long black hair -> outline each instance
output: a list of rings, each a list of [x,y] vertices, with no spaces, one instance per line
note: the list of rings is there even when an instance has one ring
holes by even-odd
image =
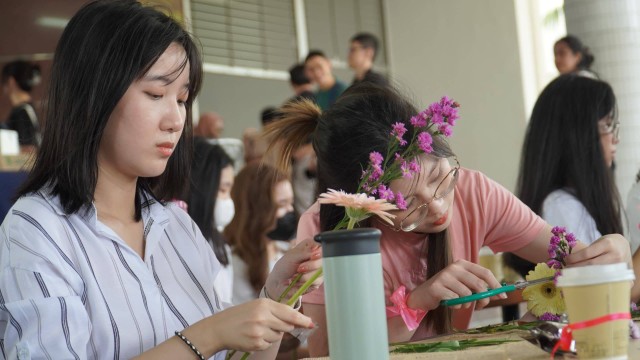
[[[182,136],[168,162],[165,172],[158,177],[138,179],[135,206],[135,219],[141,219],[141,205],[147,192],[159,199],[167,199],[179,196],[188,177],[192,147],[192,103],[200,88],[202,76],[202,64],[198,48],[190,35],[174,20],[160,11],[129,0],[100,1],[88,3],[70,20],[61,37],[56,49],[53,62],[42,145],[30,175],[18,194],[19,196],[41,189],[47,184],[52,195],[58,195],[66,213],[73,213],[92,203],[98,175],[97,156],[100,142],[109,117],[117,104],[131,84],[145,75],[171,43],[176,43],[184,49],[186,56],[178,72],[189,65],[189,94],[186,104],[186,119]]]
[[[189,190],[184,198],[188,205],[188,213],[200,229],[204,237],[209,241],[213,248],[215,254],[221,264],[225,266],[229,264],[229,260],[225,249],[226,240],[218,230],[215,224],[215,208],[222,170],[228,166],[233,166],[233,161],[225,151],[218,145],[211,144],[205,139],[196,137],[194,141],[194,152],[191,170],[191,177]]]
[[[391,138],[389,134],[393,124],[397,122],[404,123],[407,129],[411,129],[410,118],[419,112],[411,103],[393,89],[368,83],[351,86],[328,110],[321,114],[319,109],[309,100],[286,104],[281,110],[282,118],[267,126],[265,130],[269,137],[285,140],[279,166],[286,167],[292,150],[303,144],[312,133],[312,144],[317,156],[318,192],[326,192],[328,188],[344,190],[349,193],[356,193],[363,169],[367,167],[370,152],[375,151],[385,155]],[[425,250],[427,260],[427,277],[432,277],[447,266],[451,261],[451,257],[447,230],[431,235]],[[322,205],[320,211],[320,225],[322,231],[332,230],[344,215],[344,208],[331,205]],[[451,327],[449,310],[445,307],[440,307],[429,312],[425,323],[440,333],[448,331]],[[446,142],[439,136],[433,136],[433,155],[437,157],[448,157],[454,155]],[[371,226],[369,220],[361,222],[360,226]]]
[[[574,196],[581,202],[595,222],[599,232],[603,234],[622,233],[623,229],[620,212],[620,197],[613,178],[613,171],[606,165],[600,140],[598,121],[608,115],[616,114],[616,98],[610,85],[602,81],[574,75],[562,75],[551,82],[540,95],[534,107],[526,133],[524,142],[516,192],[520,199],[540,216],[544,199],[555,189],[570,188]]]

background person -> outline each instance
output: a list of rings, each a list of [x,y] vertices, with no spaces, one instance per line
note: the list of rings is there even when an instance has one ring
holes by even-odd
[[[22,152],[29,152],[36,149],[40,141],[39,124],[35,110],[33,106],[31,94],[33,87],[40,83],[40,68],[37,64],[33,64],[22,60],[17,60],[7,64],[3,67],[1,81],[3,92],[10,100],[12,108],[8,118],[3,124],[7,129],[17,131],[19,144]]]
[[[568,35],[556,41],[554,45],[554,58],[556,67],[561,74],[567,74],[574,73],[578,75],[593,78],[598,78],[597,74],[590,69],[595,59],[588,47],[584,46],[581,40],[575,36],[571,35]]]
[[[194,143],[194,153],[191,168],[191,173],[188,191],[183,200],[188,204],[188,212],[190,216],[201,231],[204,238],[208,241],[221,265],[221,269],[214,281],[214,287],[219,298],[226,303],[232,303],[233,277],[233,269],[231,261],[231,250],[222,233],[224,229],[230,222],[234,215],[234,204],[230,194],[234,181],[234,172],[233,161],[220,146],[212,144],[202,138],[196,137]]]
[[[318,88],[315,94],[317,105],[323,110],[327,110],[346,89],[347,86],[336,78],[332,71],[332,65],[330,59],[322,52],[318,50],[313,50],[308,53],[304,63],[305,71],[307,76],[312,82],[316,84]]]
[[[352,82],[352,86],[360,82],[368,82],[382,86],[389,86],[388,80],[382,75],[374,71],[373,70],[373,64],[377,55],[379,41],[373,34],[367,33],[358,33],[351,38],[350,43],[348,59],[349,66],[354,72],[354,78]]]
[[[610,85],[602,81],[571,74],[560,76],[551,82],[540,95],[533,109],[524,140],[516,193],[522,201],[551,225],[565,227],[585,244],[593,243],[604,234],[623,233],[620,198],[613,176],[612,166],[619,141],[619,123],[616,117],[616,98]],[[515,269],[523,276],[534,268],[534,264],[527,263],[505,254],[505,263]]]

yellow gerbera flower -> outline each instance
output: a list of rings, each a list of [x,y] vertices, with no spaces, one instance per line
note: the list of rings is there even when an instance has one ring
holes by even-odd
[[[565,312],[565,306],[564,301],[561,295],[560,289],[556,288],[554,282],[548,282],[540,284],[533,285],[526,288],[523,292],[523,297],[527,302],[527,307],[535,316],[539,317],[545,313],[560,314]],[[555,275],[555,269],[550,268],[546,263],[538,263],[533,271],[530,271],[526,277],[526,281],[534,280]]]

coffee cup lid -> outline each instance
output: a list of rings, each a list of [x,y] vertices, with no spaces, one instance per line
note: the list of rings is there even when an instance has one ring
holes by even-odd
[[[597,265],[592,265],[580,267],[566,268],[561,270],[561,274],[558,278],[557,282],[557,286],[562,287],[578,286],[598,284],[613,282],[627,281],[631,281],[635,279],[635,276],[633,270],[628,268],[627,263],[615,263],[617,264]]]

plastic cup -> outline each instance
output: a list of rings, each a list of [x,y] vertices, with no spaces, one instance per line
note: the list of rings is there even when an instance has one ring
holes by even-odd
[[[557,284],[562,290],[570,324],[589,320],[616,313],[625,313],[630,311],[630,295],[631,281],[635,279],[634,272],[628,268],[626,263],[605,265],[596,265],[563,269]],[[575,341],[578,358],[583,359],[628,359],[629,325],[629,319],[621,319],[605,322],[601,324],[583,329],[573,330],[573,337]]]

